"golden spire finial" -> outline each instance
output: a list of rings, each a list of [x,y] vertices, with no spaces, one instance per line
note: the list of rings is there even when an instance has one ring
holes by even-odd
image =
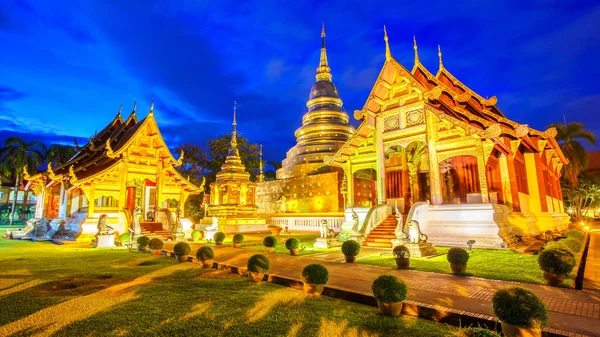
[[[135,100],[134,103],[132,113],[136,113],[136,105],[137,105]]]
[[[263,156],[262,147],[263,147],[261,143],[259,146],[259,169],[258,182],[262,182],[263,180],[263,171],[262,154]]]
[[[229,155],[235,155],[239,156],[239,153],[237,147],[237,133],[236,128],[237,124],[236,119],[237,110],[236,112],[237,107],[237,103],[238,102],[234,101],[233,118],[233,124],[232,122],[233,129],[231,141],[231,146],[229,151]]]
[[[119,107],[118,115],[121,115],[122,111],[122,104],[120,104],[120,109]]]
[[[154,98],[153,96],[152,101],[149,113],[152,114],[153,114],[154,106]]]
[[[389,45],[389,37],[388,39],[386,27],[384,24],[384,39],[386,47],[386,59],[388,62],[391,58],[391,53]]]
[[[439,62],[439,66],[440,70],[444,68],[443,66],[442,55],[441,48],[439,44],[438,45],[438,52]]]
[[[418,49],[416,40],[416,36],[413,36],[414,46],[413,45],[414,51],[414,61],[415,65],[419,63],[420,63],[418,53]]]
[[[317,81],[321,81],[325,80],[330,82],[332,78],[330,67],[329,68],[326,51],[325,38],[326,34],[325,33],[324,24],[323,22],[321,35],[322,39],[322,45],[321,49],[319,67],[318,65],[316,77]]]

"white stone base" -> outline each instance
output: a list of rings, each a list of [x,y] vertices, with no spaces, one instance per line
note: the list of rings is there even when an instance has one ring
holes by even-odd
[[[327,248],[338,247],[342,245],[342,243],[338,240],[334,238],[317,238],[315,244],[312,246],[315,248],[320,248],[325,249]]]
[[[110,248],[115,247],[114,240],[115,240],[115,236],[114,234],[110,234],[108,235],[95,235],[96,239],[95,243],[94,248]]]

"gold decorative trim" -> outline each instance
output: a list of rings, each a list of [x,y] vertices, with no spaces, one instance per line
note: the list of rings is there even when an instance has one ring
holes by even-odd
[[[28,172],[27,171],[27,166],[26,164],[23,168],[23,179],[26,180],[30,180],[30,176]]]
[[[521,124],[517,126],[515,134],[516,137],[519,138],[525,137],[529,132],[529,128],[527,124]]]
[[[73,165],[72,164],[69,168],[69,171],[70,181],[72,184],[78,181],[78,180],[75,174],[73,169]]]
[[[480,133],[480,137],[487,139],[500,137],[502,130],[501,126],[497,123],[491,125],[482,132]]]
[[[180,155],[178,159],[177,159],[175,163],[176,165],[177,166],[181,166],[183,164],[184,156],[184,152],[182,148],[180,151]]]
[[[538,139],[538,150],[541,152],[545,149],[546,145],[548,142],[548,141],[544,139],[540,139],[539,141]]]
[[[521,142],[521,140],[519,139],[517,140],[512,140],[510,141],[510,145],[512,153],[513,160],[518,150],[519,146]]]
[[[557,132],[556,128],[552,127],[550,128],[548,128],[544,133],[547,138],[552,138],[556,137],[557,133]]]
[[[115,154],[114,154],[113,150],[110,145],[110,137],[106,142],[106,155],[110,158],[112,159],[118,156]]]

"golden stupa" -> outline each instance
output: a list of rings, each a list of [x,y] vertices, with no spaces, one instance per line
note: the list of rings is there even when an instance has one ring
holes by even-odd
[[[216,181],[210,185],[210,202],[207,211],[208,218],[206,222],[212,222],[215,216],[220,230],[226,233],[255,232],[268,230],[264,220],[257,217],[258,207],[255,202],[256,183],[249,181],[250,174],[246,171],[246,167],[242,162],[237,146],[236,113],[236,106],[234,101],[233,129],[230,147],[225,162],[222,166],[220,171],[216,174]]]

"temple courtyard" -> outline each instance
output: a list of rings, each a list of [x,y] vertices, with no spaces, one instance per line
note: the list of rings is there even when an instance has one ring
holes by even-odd
[[[68,243],[64,245],[16,240],[0,240],[0,308],[0,336],[65,336],[80,335],[103,336],[263,336],[267,330],[271,336],[460,336],[461,330],[456,326],[483,325],[493,328],[496,323],[490,301],[494,292],[504,287],[518,285],[535,293],[547,306],[549,318],[549,337],[568,333],[593,336],[598,334],[600,323],[600,293],[594,287],[582,291],[573,289],[574,274],[563,288],[544,286],[535,256],[515,253],[510,250],[473,249],[466,276],[451,276],[445,257],[446,248],[438,247],[439,256],[411,259],[411,270],[394,269],[389,250],[363,248],[355,265],[346,263],[339,249],[315,249],[308,244],[315,238],[304,234],[296,237],[306,246],[300,256],[292,256],[279,245],[275,253],[266,253],[272,264],[268,282],[257,285],[244,278],[247,259],[264,248],[260,246],[262,235],[248,235],[242,248],[232,248],[227,239],[222,247],[204,242],[190,243],[193,257],[200,246],[209,245],[216,251],[214,269],[204,269],[190,256],[191,263],[178,263],[171,256],[175,242],[165,242],[161,257],[121,247],[110,249],[92,249],[89,243]],[[371,282],[382,273],[400,276],[408,285],[405,313],[399,318],[382,317],[372,299]],[[320,263],[327,267],[330,277],[322,298],[308,298],[301,289],[301,270],[310,263]],[[586,274],[592,287],[597,286],[596,242],[600,233],[591,234]]]

